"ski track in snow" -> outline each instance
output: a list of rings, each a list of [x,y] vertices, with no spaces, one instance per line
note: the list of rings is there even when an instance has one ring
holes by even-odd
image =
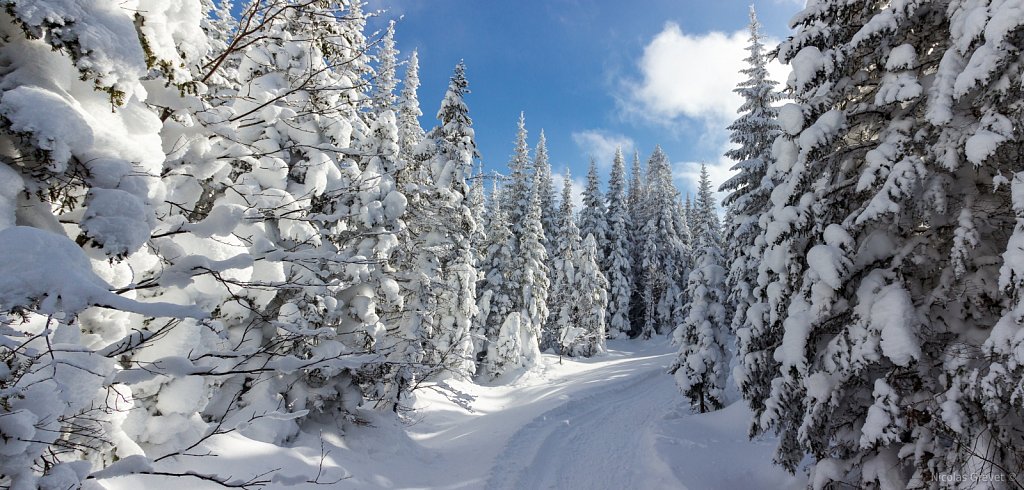
[[[485,489],[607,488],[685,488],[658,457],[653,446],[655,421],[680,397],[670,377],[664,371],[671,357],[664,355],[657,358],[665,361],[641,374],[619,379],[597,391],[591,391],[539,416],[514,434],[496,460]]]

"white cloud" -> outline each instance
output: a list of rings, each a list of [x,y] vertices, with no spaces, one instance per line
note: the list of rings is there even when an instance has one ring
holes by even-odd
[[[739,71],[747,66],[744,60],[748,56],[749,32],[745,29],[733,33],[713,32],[697,35],[683,32],[679,25],[669,22],[646,46],[638,63],[639,79],[623,81],[624,94],[619,97],[620,104],[630,115],[643,121],[701,131],[696,139],[703,154],[715,155],[705,160],[719,206],[726,193],[717,192],[718,187],[735,173],[729,170],[735,163],[723,155],[731,146],[726,128],[738,115],[736,111],[742,105],[742,98],[732,90],[746,78]],[[673,163],[674,176],[682,191],[695,195],[699,185],[701,161],[686,161]],[[768,66],[770,77],[782,85],[788,76],[789,68],[773,60]],[[774,46],[778,40],[764,39],[766,49]]]
[[[699,35],[684,33],[678,24],[670,22],[647,45],[638,64],[641,79],[624,81],[625,97],[622,101],[628,110],[643,119],[652,121],[675,122],[682,116],[703,121],[707,125],[723,127],[735,119],[742,100],[732,89],[745,78],[739,71],[745,67],[749,34],[746,29],[733,33],[711,32]],[[769,66],[769,72],[776,81],[783,82],[788,75],[788,68],[774,61]],[[775,44],[776,40],[766,39],[765,44],[769,47]]]
[[[572,188],[572,194],[573,208],[577,213],[582,209],[583,205],[582,195],[586,185],[583,176],[572,176],[571,182]],[[561,198],[564,187],[565,174],[563,170],[552,174],[552,178],[558,193],[558,197]]]
[[[611,133],[603,130],[587,130],[572,133],[572,139],[584,155],[594,158],[600,168],[610,168],[613,160],[616,148],[621,148],[625,156],[633,152],[635,144],[632,139],[624,135]]]

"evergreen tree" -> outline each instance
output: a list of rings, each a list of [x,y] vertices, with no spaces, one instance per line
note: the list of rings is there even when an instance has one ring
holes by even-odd
[[[573,297],[570,302],[574,313],[572,322],[567,325],[563,324],[559,337],[560,352],[572,356],[582,356],[589,357],[605,351],[607,296],[608,284],[597,263],[597,245],[593,235],[588,233],[575,257]]]
[[[514,236],[521,236],[524,232],[523,228],[529,209],[532,192],[531,184],[533,180],[530,170],[530,151],[527,139],[527,132],[525,124],[525,114],[521,113],[519,119],[514,152],[512,158],[509,162],[509,174],[507,178],[507,190],[502,193],[506,200],[504,206],[508,213]]]
[[[641,206],[642,214],[646,220],[639,232],[641,242],[639,255],[642,277],[638,284],[644,312],[640,329],[642,338],[650,338],[653,334],[668,332],[674,325],[673,318],[682,306],[683,292],[679,286],[685,273],[685,261],[689,253],[679,239],[676,229],[675,203],[678,199],[678,191],[674,186],[668,158],[660,147],[656,147],[647,165],[647,186]]]
[[[581,236],[594,235],[599,247],[599,255],[603,256],[603,252],[607,247],[608,237],[606,215],[606,204],[600,186],[600,181],[595,160],[591,159],[588,170],[587,179],[587,184],[583,192],[583,205],[579,218],[579,227]],[[599,263],[603,263],[603,258],[599,257]]]
[[[816,485],[892,488],[928,488],[942,485],[939,475],[968,475],[1011,481],[1021,472],[1020,399],[1019,334],[1019,175],[1003,176],[1000,171],[1013,168],[1021,153],[1020,102],[1019,29],[1003,29],[1023,19],[1016,6],[945,1],[918,3],[855,3],[824,1],[811,4],[794,18],[795,34],[780,45],[777,56],[794,68],[788,85],[795,103],[780,107],[778,123],[784,134],[774,142],[767,178],[774,182],[770,211],[761,217],[760,238],[765,245],[754,294],[757,303],[747,313],[751,343],[744,357],[748,395],[756,409],[755,430],[780,433],[776,460],[794,470],[809,452],[814,459],[810,474]]]
[[[544,338],[544,346],[554,346],[562,353],[564,332],[573,327],[576,320],[574,299],[576,294],[576,257],[580,250],[581,240],[573,211],[571,174],[567,170],[563,183],[558,232],[555,241],[555,253],[551,272],[552,278],[551,301],[551,310]]]
[[[416,159],[414,155],[424,138],[424,132],[418,119],[422,114],[417,93],[420,83],[418,71],[419,70],[418,53],[413,51],[406,65],[406,74],[398,102],[397,122],[399,131],[399,142],[402,158],[410,167]]]
[[[543,244],[544,238],[541,221],[540,197],[538,193],[532,192],[529,198],[529,206],[522,228],[522,234],[517,237],[519,245],[514,261],[512,277],[520,292],[520,301],[519,305],[521,327],[524,331],[523,342],[523,366],[530,367],[539,360],[539,345],[543,325],[549,316],[548,301],[550,283],[547,262],[547,254]]]
[[[4,20],[3,53],[23,53],[3,65],[6,83],[0,90],[5,189],[0,208],[0,239],[6,254],[28,262],[42,250],[54,253],[66,284],[44,284],[0,305],[6,318],[0,341],[6,350],[0,397],[1,440],[32,439],[25,452],[6,454],[0,465],[0,480],[16,488],[76,488],[90,471],[122,458],[186,452],[221,427],[235,427],[248,437],[281,444],[293,437],[306,414],[326,412],[349,418],[383,378],[358,355],[389,346],[380,316],[401,304],[390,266],[397,235],[402,232],[406,198],[393,185],[399,167],[393,113],[369,113],[364,92],[368,75],[359,3],[338,10],[325,3],[252,2],[244,11],[247,28],[240,32],[228,2],[153,3],[132,12],[101,2],[41,2],[12,6]],[[53,77],[46,66],[76,68],[81,76]],[[110,394],[133,408],[128,414],[111,409]],[[17,280],[15,271],[5,270],[5,281]],[[16,438],[6,431],[20,425]]]
[[[634,286],[632,256],[630,252],[630,238],[633,234],[626,193],[625,166],[621,148],[617,148],[614,159],[609,182],[607,215],[606,219],[608,234],[608,249],[604,255],[605,261],[602,267],[609,283],[608,320],[608,336],[613,338],[628,334],[630,330],[629,304]]]
[[[534,193],[530,198],[522,235],[510,234],[510,242],[518,244],[517,250],[512,251],[511,268],[507,275],[508,288],[501,291],[510,291],[510,312],[503,321],[494,340],[489,342],[486,357],[487,370],[493,378],[517,368],[528,368],[534,366],[541,356],[539,348],[544,323],[548,317],[549,272],[546,265],[547,259],[543,243],[543,232],[540,216],[539,197]]]
[[[421,264],[429,264],[437,271],[427,276],[436,282],[430,289],[432,309],[428,310],[430,330],[425,331],[425,364],[457,376],[470,376],[475,370],[473,342],[471,336],[472,322],[477,313],[476,283],[477,277],[473,237],[477,232],[477,226],[467,196],[469,189],[465,178],[472,170],[473,161],[478,155],[473,136],[472,122],[464,98],[468,91],[468,83],[465,77],[465,65],[460,62],[456,67],[444,99],[437,114],[439,125],[432,130],[429,136],[435,146],[429,166],[432,178],[426,189],[425,201],[431,204],[428,225],[420,228],[420,243],[416,248],[423,257],[417,261]]]
[[[514,311],[515,300],[520,292],[514,288],[511,280],[514,252],[512,245],[514,240],[505,212],[501,207],[502,201],[497,194],[497,181],[495,181],[495,189],[492,193],[487,219],[488,231],[485,244],[485,258],[481,266],[484,276],[479,288],[481,292],[478,304],[482,320],[478,325],[476,353],[478,361],[487,373],[494,377],[502,373],[506,366],[507,356],[498,356],[497,346],[503,326]],[[513,333],[518,336],[517,330]]]
[[[539,194],[541,205],[542,222],[546,238],[545,244],[550,259],[554,257],[554,237],[557,236],[560,217],[556,204],[555,194],[545,135],[543,130],[541,130],[534,155],[533,169],[537,177],[538,186],[536,190]]]
[[[134,22],[171,23],[167,12],[139,12],[136,18],[116,4],[37,1],[6,4],[0,27],[3,31],[0,94],[0,243],[4,251],[0,306],[0,459],[0,485],[9,488],[80,488],[94,468],[98,470],[118,457],[117,436],[132,443],[142,432],[125,424],[125,413],[106,409],[110,396],[135,400],[138,425],[161,422],[150,417],[155,396],[143,397],[139,383],[114,379],[138,363],[146,347],[159,343],[170,352],[175,350],[154,334],[192,335],[198,356],[223,346],[214,344],[222,330],[202,326],[207,304],[184,308],[171,303],[192,304],[192,297],[166,295],[172,289],[164,286],[149,294],[144,286],[163,268],[162,257],[148,245],[165,227],[160,213],[169,186],[159,177],[171,168],[162,149],[162,115],[151,108],[160,92],[143,90],[143,77],[170,94],[195,93],[192,67],[206,57],[210,48],[197,19],[209,11],[194,3],[186,7],[198,22],[177,24],[165,30],[136,29]],[[202,432],[208,429],[205,421],[183,418],[181,426]],[[184,35],[195,39],[179,53],[173,46]],[[179,269],[177,279],[188,284],[196,273]],[[181,449],[178,438],[168,436],[169,448]],[[172,377],[147,383],[162,388]],[[224,265],[210,263],[210,268],[223,272]],[[142,43],[153,43],[153,50],[147,54]],[[176,108],[184,96],[170,97]]]
[[[643,251],[645,235],[643,229],[647,226],[646,211],[646,191],[640,157],[638,152],[634,152],[634,157],[631,169],[631,175],[627,198],[627,203],[629,214],[629,219],[636,232],[631,233],[630,248],[631,262],[633,274],[632,281],[633,287],[631,292],[629,320],[631,328],[630,335],[635,337],[642,334],[642,327],[646,322],[645,302],[643,298],[646,272],[646,266],[643,259]]]
[[[737,334],[740,352],[751,351],[749,345],[757,340],[749,337],[747,310],[754,301],[753,290],[757,282],[757,269],[762,256],[762,247],[755,242],[759,232],[758,218],[770,207],[771,182],[765,178],[771,157],[771,145],[779,132],[776,120],[778,110],[772,105],[782,97],[776,90],[774,81],[769,79],[767,69],[768,56],[764,51],[759,24],[753,6],[750,13],[748,56],[745,60],[747,67],[740,71],[747,77],[734,91],[743,97],[744,102],[739,110],[740,116],[728,128],[731,132],[730,140],[740,146],[726,152],[726,156],[738,162],[732,169],[739,172],[721,186],[720,191],[730,192],[722,203],[728,208],[725,229],[728,271],[727,286],[731,313],[730,330]],[[738,369],[736,380],[742,391],[749,392],[756,388],[748,386],[743,369]]]
[[[397,57],[400,52],[395,48],[394,31],[395,21],[390,21],[386,30],[379,42],[377,55],[378,67],[373,92],[372,101],[374,110],[378,112],[397,109],[399,100],[395,93],[398,83],[397,72]]]
[[[226,116],[210,142],[213,151],[197,149],[174,155],[175,168],[163,176],[175,185],[169,196],[167,215],[182,218],[191,225],[203,216],[260,216],[259,220],[226,219],[214,235],[248,238],[195,241],[190,236],[170,234],[155,247],[173,254],[231,255],[248,252],[259,263],[233,290],[224,287],[225,304],[217,306],[225,332],[221,335],[239,350],[250,353],[235,364],[242,375],[225,378],[212,395],[204,416],[211,420],[228,413],[226,423],[235,423],[269,411],[352,411],[361,401],[351,393],[359,378],[362,392],[374,398],[384,377],[362,375],[377,369],[372,365],[358,371],[337,362],[345,354],[360,354],[384,348],[382,314],[400,303],[389,268],[397,233],[402,231],[406,200],[394,187],[394,177],[401,164],[395,153],[393,117],[387,111],[368,125],[362,79],[371,71],[360,56],[341,66],[330,62],[353,48],[362,50],[364,19],[355,5],[345,13],[317,3],[282,10],[280,5],[253,5],[250,12],[263,22],[246,34],[251,36],[213,59],[230,68],[223,80],[231,85],[216,88],[219,115]],[[283,419],[246,427],[246,436],[281,443],[298,434],[298,419]],[[263,366],[284,355],[309,361],[309,369],[270,373]],[[183,119],[165,119],[170,135]],[[201,194],[187,179],[202,175]],[[292,32],[312,32],[312,36],[295,38]],[[154,405],[153,413],[174,417]],[[367,264],[358,270],[347,266],[351,263]],[[196,203],[185,209],[171,203]],[[359,152],[338,151],[359,147]],[[198,114],[195,120],[210,120]]]
[[[702,165],[696,213],[697,218],[694,251],[696,258],[693,271],[689,275],[687,283],[687,295],[690,300],[684,308],[674,335],[675,342],[680,346],[678,357],[670,370],[675,376],[677,383],[694,408],[701,412],[722,408],[724,401],[724,391],[728,368],[728,357],[726,352],[728,320],[726,313],[725,271],[718,227],[717,212],[706,167]]]
[[[486,254],[487,228],[484,224],[486,223],[486,199],[484,191],[484,176],[482,164],[479,164],[477,172],[471,177],[471,182],[467,198],[467,204],[471,212],[474,222],[478,224],[471,236],[471,240],[477,264],[483,264],[484,258]]]
[[[695,223],[695,219],[694,208],[692,198],[688,192],[684,204],[684,214],[688,223]]]

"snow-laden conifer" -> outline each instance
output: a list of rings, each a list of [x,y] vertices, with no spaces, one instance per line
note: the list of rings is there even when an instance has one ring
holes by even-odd
[[[539,194],[541,208],[542,222],[546,238],[545,243],[550,260],[554,255],[554,238],[558,232],[558,225],[560,221],[559,211],[556,207],[555,191],[547,147],[546,137],[543,130],[541,130],[536,148],[534,153],[533,168],[538,186],[536,190]]]
[[[498,340],[502,327],[513,312],[519,292],[514,288],[511,279],[514,251],[511,231],[496,186],[491,195],[486,220],[488,233],[486,235],[484,259],[480,266],[484,278],[479,282],[480,298],[478,303],[480,320],[476,337],[477,360],[489,375],[495,377],[503,372],[506,361],[494,358],[499,351],[493,347]]]
[[[781,98],[766,69],[768,60],[755,11],[751,6],[750,13],[748,55],[745,60],[746,66],[741,72],[747,78],[733,90],[743,97],[744,102],[739,111],[740,115],[729,127],[731,141],[739,146],[726,152],[726,156],[737,162],[733,167],[738,173],[721,185],[720,190],[730,192],[723,202],[728,210],[728,219],[724,230],[728,276],[729,303],[731,312],[730,329],[737,334],[740,358],[760,340],[749,336],[751,329],[747,311],[755,300],[753,294],[757,281],[757,270],[762,257],[762,242],[756,241],[759,234],[759,218],[770,206],[771,181],[766,179],[767,167],[771,160],[771,145],[779,132],[776,120],[778,111],[774,104]],[[742,391],[751,393],[750,400],[761,399],[763,395],[754,395],[753,391],[764,385],[746,380],[746,364],[741,361],[736,373],[736,382]],[[751,358],[751,365],[761,362]]]
[[[599,247],[599,255],[602,256],[607,245],[608,235],[606,216],[606,204],[602,190],[595,160],[591,159],[588,169],[587,182],[582,195],[583,204],[579,217],[579,228],[581,236],[594,235]],[[599,263],[604,262],[599,256]]]
[[[550,313],[545,330],[543,347],[553,346],[557,349],[561,349],[562,332],[574,326],[575,319],[573,299],[575,294],[576,278],[576,257],[579,252],[581,241],[573,210],[571,173],[567,170],[563,182],[563,187],[557,232],[553,239],[555,249],[550,272],[551,276]]]
[[[573,321],[568,325],[564,325],[559,335],[560,352],[566,355],[589,357],[605,351],[607,297],[608,283],[598,265],[597,258],[597,245],[593,235],[587,234],[575,256],[573,296],[571,300],[573,312]]]
[[[612,166],[607,199],[606,226],[608,233],[608,247],[604,255],[604,262],[602,269],[609,283],[608,313],[607,318],[609,337],[613,338],[626,335],[630,332],[629,304],[633,288],[633,267],[630,249],[631,237],[634,233],[630,219],[626,190],[625,162],[620,148],[617,148]]]
[[[700,412],[721,408],[725,402],[724,393],[729,364],[727,348],[729,334],[726,302],[724,257],[722,252],[717,211],[706,166],[702,165],[696,211],[693,270],[688,275],[686,288],[689,301],[682,310],[674,335],[674,341],[679,347],[678,357],[671,369],[681,390],[689,400],[692,407]]]
[[[898,488],[936,486],[939,475],[979,474],[990,481],[1016,478],[1021,470],[1020,435],[1010,428],[1018,424],[1020,371],[1013,338],[1020,330],[1016,304],[1018,200],[1014,175],[1008,174],[1020,152],[1019,104],[1021,80],[1016,33],[1023,14],[1013,5],[951,2],[873,4],[825,1],[811,4],[794,18],[795,34],[780,45],[777,56],[794,69],[787,84],[795,103],[780,107],[778,121],[783,134],[773,144],[771,208],[759,221],[764,247],[754,294],[757,301],[748,311],[751,345],[747,350],[748,381],[759,386],[747,396],[758,403],[755,429],[780,433],[777,460],[794,470],[809,452],[813,457],[811,475],[816,485]]]

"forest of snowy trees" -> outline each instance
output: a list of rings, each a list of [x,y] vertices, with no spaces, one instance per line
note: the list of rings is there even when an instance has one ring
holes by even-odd
[[[812,487],[936,488],[941,474],[983,473],[1006,486],[1019,486],[1024,467],[1024,180],[1022,139],[1024,11],[1014,2],[812,0],[793,20],[794,33],[778,46],[766,46],[753,10],[739,116],[730,128],[735,175],[721,185],[722,204],[705,167],[693,198],[679,192],[669,155],[656,146],[647,158],[615,152],[606,183],[591,160],[580,209],[573,209],[571,175],[556,183],[543,130],[532,144],[523,113],[506,171],[485,173],[475,144],[467,65],[456,65],[431,127],[422,128],[417,53],[398,52],[393,21],[380,33],[368,32],[365,8],[357,1],[306,0],[192,1],[132,0],[132,10],[110,0],[5,0],[0,18],[0,477],[0,489],[68,488],[122,474],[160,474],[154,463],[187,453],[212,436],[237,431],[252,439],[286,445],[308,420],[343,419],[358,423],[363,409],[406,414],[411,394],[425,382],[453,378],[497,382],[536,366],[542,351],[582,358],[604,353],[606,339],[670,336],[680,351],[671,369],[683,396],[698,413],[723,408],[734,388],[754,412],[750,435],[777,434],[776,462],[790,471],[807,471]],[[776,57],[793,71],[781,86],[769,78],[766,65]],[[235,486],[220,474],[190,476]]]

